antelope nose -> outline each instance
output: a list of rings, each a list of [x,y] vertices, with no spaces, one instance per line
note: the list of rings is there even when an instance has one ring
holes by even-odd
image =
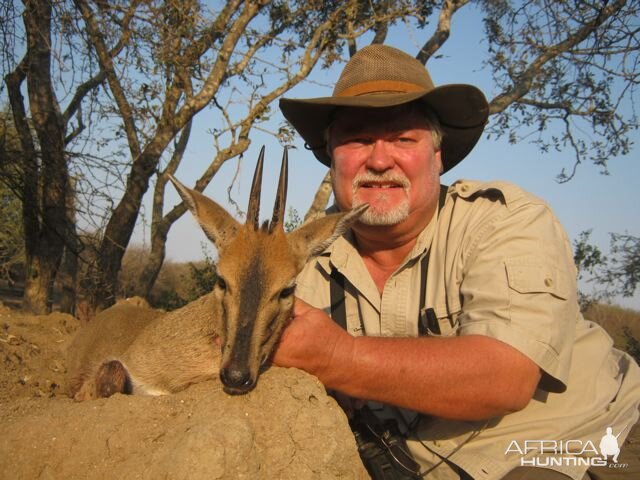
[[[221,382],[227,387],[242,392],[247,392],[254,386],[254,382],[251,376],[250,372],[243,370],[226,368],[221,370],[220,375]]]

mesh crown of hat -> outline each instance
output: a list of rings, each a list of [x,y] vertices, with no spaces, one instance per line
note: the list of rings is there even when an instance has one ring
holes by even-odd
[[[423,64],[409,55],[395,48],[383,45],[372,45],[363,48],[352,57],[344,69],[334,89],[335,95],[355,85],[365,82],[380,80],[398,81],[412,83],[422,86],[427,90],[432,90],[434,86],[429,74]]]

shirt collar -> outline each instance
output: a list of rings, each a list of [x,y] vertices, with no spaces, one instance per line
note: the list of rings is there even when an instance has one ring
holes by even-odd
[[[349,265],[356,261],[361,262],[360,256],[355,246],[355,241],[353,233],[350,228],[345,234],[334,241],[332,245],[325,250],[318,259],[319,266],[329,274],[334,267],[343,274],[349,269]],[[424,255],[429,248],[431,244],[438,219],[440,208],[437,208],[431,220],[419,235],[415,245],[407,257],[398,270],[403,268],[410,263]],[[331,212],[338,211],[334,204],[326,211]]]

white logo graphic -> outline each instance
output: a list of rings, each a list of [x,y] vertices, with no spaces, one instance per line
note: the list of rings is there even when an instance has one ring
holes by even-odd
[[[618,456],[620,452],[620,448],[618,444],[618,438],[622,432],[621,432],[614,436],[612,432],[612,428],[608,427],[606,430],[606,433],[602,438],[599,445],[600,452],[606,461],[609,455],[613,455],[613,462],[618,464]]]
[[[561,466],[582,466],[593,467],[626,468],[628,464],[618,464],[620,449],[618,438],[627,429],[626,425],[618,434],[614,436],[612,427],[607,427],[605,435],[601,438],[598,449],[591,440],[526,440],[519,442],[513,439],[505,451],[505,455],[514,454],[520,454],[520,466],[551,468]],[[608,462],[610,456],[612,464]]]

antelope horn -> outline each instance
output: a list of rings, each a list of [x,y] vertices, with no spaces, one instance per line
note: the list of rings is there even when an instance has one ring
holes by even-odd
[[[262,178],[265,148],[264,145],[261,149],[255,171],[252,183],[246,220],[246,224],[252,224],[256,230],[259,228],[259,216]]]
[[[278,224],[284,225],[284,219],[286,199],[287,195],[288,177],[288,152],[286,146],[283,154],[278,187],[273,212],[270,228],[271,230]]]

